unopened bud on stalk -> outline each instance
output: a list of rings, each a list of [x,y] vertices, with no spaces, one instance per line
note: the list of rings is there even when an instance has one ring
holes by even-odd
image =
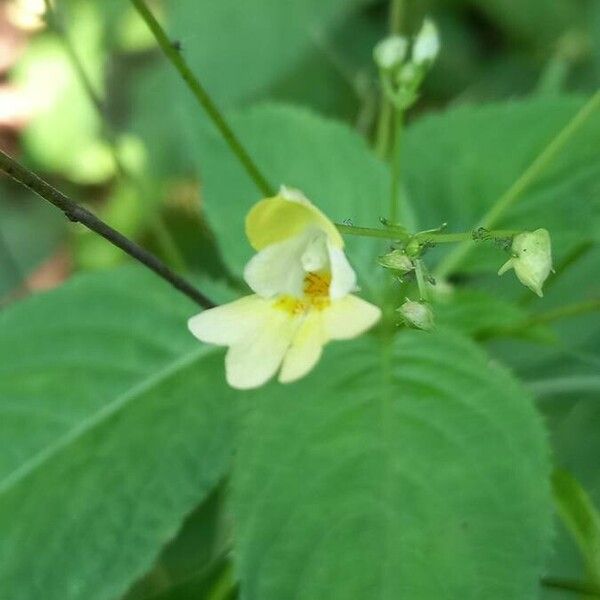
[[[380,69],[388,71],[396,68],[403,62],[406,57],[408,49],[408,40],[402,36],[394,35],[384,39],[377,44],[374,50],[374,58],[375,62]]]
[[[552,270],[551,242],[549,232],[545,229],[538,229],[533,232],[524,232],[515,236],[513,240],[511,249],[513,256],[500,269],[497,274],[501,275],[513,267],[520,282],[539,296],[543,297],[542,286]]]
[[[414,269],[414,265],[410,258],[401,250],[393,250],[387,254],[380,256],[378,260],[379,264],[385,268],[393,270],[398,272],[402,275],[406,274]]]
[[[406,323],[411,326],[420,329],[428,331],[432,330],[434,326],[434,317],[431,309],[426,303],[413,301],[408,299],[397,310],[401,315]]]
[[[420,75],[420,70],[418,66],[411,62],[402,66],[398,73],[396,81],[398,85],[403,86],[411,86],[417,79]]]
[[[434,62],[437,57],[440,50],[440,40],[437,28],[432,20],[426,19],[423,24],[421,29],[416,38],[413,46],[412,57],[413,63],[420,66],[425,65],[429,65]]]

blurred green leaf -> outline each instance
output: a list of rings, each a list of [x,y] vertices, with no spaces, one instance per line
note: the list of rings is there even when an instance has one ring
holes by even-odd
[[[30,275],[44,260],[49,258],[66,235],[65,219],[62,215],[36,198],[31,198],[29,192],[23,192],[14,185],[3,185],[0,201],[0,235],[2,239],[0,247],[0,298],[23,283],[23,279]]]
[[[333,220],[339,222],[349,219],[356,225],[379,226],[379,217],[387,214],[388,183],[386,166],[376,158],[362,138],[343,124],[322,118],[308,111],[284,106],[271,105],[253,109],[232,118],[232,124],[263,171],[275,186],[282,184],[300,189]],[[245,214],[261,196],[223,142],[214,135],[204,138],[201,154],[206,216],[216,235],[225,261],[234,272],[241,274],[243,266],[253,251],[245,239],[244,228]],[[382,270],[374,269],[375,257],[388,247],[385,241],[348,236],[346,242],[350,259],[360,272],[360,284],[365,288],[372,286]]]
[[[549,3],[545,0],[468,0],[473,8],[484,13],[512,37],[518,39],[543,45],[550,43],[570,27],[577,25],[582,16],[581,3],[574,2],[567,0],[553,0]]]
[[[493,347],[494,353],[512,366],[519,375],[542,386],[544,390],[543,398],[561,397],[565,400],[571,393],[576,401],[586,390],[577,386],[570,388],[563,385],[569,377],[576,384],[576,378],[596,376],[600,365],[600,313],[594,312],[560,320],[552,324],[552,328],[556,335],[556,340],[554,344],[538,345],[505,341],[495,343]],[[600,297],[600,283],[596,274],[600,271],[600,246],[596,246],[560,277],[548,291],[543,299],[535,299],[531,307],[537,311],[551,310],[584,300]],[[554,380],[558,386],[553,390],[551,384]],[[588,388],[588,393],[595,393],[595,388]]]
[[[77,75],[60,39],[52,33],[46,33],[31,40],[24,56],[16,66],[13,77],[15,82],[25,90],[34,111],[34,117],[22,134],[25,148],[38,168],[59,173],[78,183],[99,183],[114,174],[114,163],[109,146],[102,141],[100,120]],[[100,91],[103,77],[102,20],[97,6],[92,3],[78,3],[72,7],[69,32],[71,41],[93,85]]]
[[[33,298],[0,314],[0,437],[4,442],[0,460],[0,597],[15,600],[112,600],[149,569],[163,545],[175,535],[184,517],[210,492],[227,471],[231,452],[230,424],[233,412],[233,392],[225,385],[221,354],[198,344],[187,331],[185,320],[199,309],[152,275],[137,269],[125,269],[104,274],[77,278],[56,292]]]
[[[576,541],[583,556],[591,580],[596,583],[600,583],[600,514],[591,499],[586,492],[571,474],[563,470],[556,470],[553,474],[553,489],[556,508],[563,521]]]
[[[527,382],[535,395],[551,432],[552,446],[556,463],[567,469],[584,485],[594,503],[600,503],[600,472],[597,467],[600,454],[600,376],[600,314],[595,313],[570,318],[551,324],[557,339],[551,344],[536,344],[530,341],[501,340],[489,345],[494,355],[508,365]],[[547,292],[544,298],[531,304],[529,308],[541,311],[550,310],[592,297],[600,297],[600,284],[596,275],[600,270],[600,248],[596,246],[567,271]],[[547,574],[581,580],[586,576],[580,553],[565,528],[559,523],[552,556],[547,570]],[[562,597],[553,590],[547,592],[549,600]],[[565,594],[565,600],[573,596]]]
[[[195,71],[210,93],[226,87],[225,97],[218,98],[220,107],[239,104],[238,85],[256,85],[256,70],[273,71],[260,85],[254,96],[305,105],[325,113],[359,121],[366,129],[371,123],[376,102],[371,52],[383,29],[383,22],[356,9],[366,1],[352,0],[329,27],[318,27],[310,36],[308,31],[301,33],[305,46],[289,64],[277,67],[281,52],[275,59],[259,62],[250,74],[245,65],[240,75],[226,64],[217,72],[198,66]],[[197,156],[207,120],[200,107],[169,64],[162,62],[146,62],[143,68],[133,73],[129,88],[130,100],[132,105],[131,126],[146,142],[155,174],[187,176],[197,168]],[[185,37],[179,38],[184,56],[195,67],[195,57],[201,62],[211,60],[216,29],[207,38],[194,30],[189,39]],[[168,9],[180,13],[186,29],[199,18],[203,23],[199,29],[210,26],[210,20],[219,10],[230,11],[229,0],[225,3],[213,3],[208,11],[201,11],[195,3],[193,9],[185,2],[169,5]],[[248,28],[263,27],[269,30],[269,36],[288,35],[297,24],[289,24],[277,34],[277,19],[290,4],[305,7],[297,0],[271,14],[266,9],[261,21],[245,18],[246,12],[235,10]],[[246,48],[235,48],[235,61],[250,61],[254,54]],[[335,4],[339,0],[326,0],[315,13],[315,17],[330,4]],[[229,35],[219,28],[218,44],[223,44]],[[262,53],[262,48],[253,43],[252,49]],[[251,0],[256,3],[267,3],[262,0]],[[194,14],[185,16],[190,9]]]
[[[157,180],[175,176],[192,178],[197,165],[198,147],[207,119],[191,94],[169,64],[150,63],[142,69],[133,72],[129,91],[132,110],[129,126],[145,143],[148,153],[148,171]]]
[[[246,600],[292,598],[410,598],[414,600],[448,599],[529,600],[537,595],[538,581],[550,539],[549,453],[542,425],[526,394],[510,376],[464,339],[452,335],[407,332],[398,336],[391,347],[368,338],[331,347],[311,377],[285,388],[273,385],[253,395],[235,464],[233,489],[241,586]]]
[[[451,231],[468,231],[518,178],[578,111],[583,102],[575,98],[555,98],[551,99],[537,99],[478,107],[463,107],[422,119],[408,130],[405,140],[403,165],[409,193],[418,215],[420,228],[431,228],[447,222]],[[597,158],[597,148],[600,143],[600,113],[589,120],[531,187],[498,224],[498,228],[548,229],[551,233],[555,258],[559,260],[569,248],[587,238],[600,239],[600,163]],[[468,262],[471,270],[486,271],[500,267],[499,251],[489,244],[481,246]]]
[[[129,182],[120,182],[110,193],[102,207],[97,210],[103,220],[126,236],[134,239],[138,237],[144,221],[148,221],[152,210],[155,206],[147,202],[148,198],[142,198],[136,186]],[[83,228],[78,230],[77,243],[75,250],[76,259],[79,267],[88,270],[113,267],[123,261],[126,256],[121,249],[106,242],[106,240],[89,230]]]
[[[211,600],[208,595],[230,564],[228,557],[231,543],[231,524],[229,514],[226,510],[225,485],[221,485],[190,515],[186,519],[176,538],[164,549],[152,570],[133,586],[123,600],[197,600],[202,597]]]
[[[485,334],[497,329],[502,329],[513,326],[526,318],[527,312],[515,304],[482,291],[476,290],[457,289],[446,294],[439,294],[435,306],[435,318],[437,326],[451,327],[471,336]]]
[[[171,36],[182,44],[183,52],[191,66],[220,104],[233,105],[257,96],[269,85],[299,64],[320,35],[367,0],[290,0],[283,2],[276,0],[246,0],[242,10],[237,0],[179,0],[165,5]]]

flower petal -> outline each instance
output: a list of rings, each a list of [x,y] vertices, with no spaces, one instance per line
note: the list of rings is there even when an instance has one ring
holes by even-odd
[[[231,347],[227,353],[225,360],[227,382],[232,387],[238,389],[250,389],[259,387],[268,381],[278,370],[300,323],[299,317],[291,315],[281,310],[273,309],[273,318],[265,321],[261,330],[257,331],[255,336],[245,339]]]
[[[206,310],[188,320],[188,327],[192,334],[201,341],[218,345],[229,346],[248,336],[253,335],[254,331],[262,326],[263,321],[270,315],[270,307],[271,303],[264,300],[255,295],[250,295],[227,304]]]
[[[301,322],[301,318],[286,311],[276,308],[273,301],[266,300],[255,295],[251,295],[222,306],[207,310],[190,319],[188,324],[191,332],[203,342],[231,346],[225,358],[226,375],[229,385],[238,389],[246,389],[258,387],[270,379],[278,369],[289,346]]]
[[[317,363],[322,353],[323,344],[327,341],[323,320],[323,311],[313,310],[308,313],[295,335],[286,353],[279,376],[279,382],[288,383],[296,380],[307,374]]]
[[[325,333],[328,339],[339,340],[350,339],[356,337],[371,328],[381,318],[381,310],[376,306],[354,295],[349,295],[339,300],[333,302],[327,309],[323,310],[323,317],[325,329]]]
[[[253,256],[244,269],[244,278],[252,290],[262,296],[268,298],[278,294],[288,294],[298,297],[302,295],[305,272],[302,259],[311,236],[316,230],[311,228],[291,238],[268,246]]]
[[[498,272],[499,277],[512,268],[514,268],[514,258],[511,258],[505,262],[500,268]]]
[[[316,227],[325,232],[331,243],[337,247],[342,248],[344,244],[341,236],[334,225],[322,212],[299,193],[282,188],[279,194],[275,197],[263,199],[253,206],[246,218],[246,233],[251,245],[258,251],[268,246],[300,234],[308,227]]]
[[[327,247],[329,255],[330,268],[331,272],[331,280],[329,293],[332,300],[337,300],[342,298],[351,292],[357,290],[357,281],[356,274],[350,264],[343,250],[329,243]]]

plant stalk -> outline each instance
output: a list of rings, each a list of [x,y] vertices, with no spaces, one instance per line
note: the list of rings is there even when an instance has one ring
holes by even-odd
[[[399,216],[399,193],[401,173],[401,146],[403,130],[403,112],[399,109],[394,109],[392,114],[393,132],[393,145],[390,174],[391,179],[390,194],[390,202],[389,219],[392,224],[397,224]]]
[[[36,194],[61,210],[70,221],[80,223],[92,231],[98,234],[144,265],[185,295],[204,308],[210,308],[216,305],[186,280],[174,272],[155,256],[124,236],[97,217],[87,209],[69,198],[0,150],[0,169],[13,179]]]
[[[212,121],[233,153],[237,158],[259,190],[265,196],[271,196],[275,194],[274,189],[259,169],[242,144],[206,90],[194,74],[182,55],[178,46],[170,41],[162,27],[147,6],[144,0],[130,0],[153,34],[158,44],[165,56],[175,68],[196,99]]]
[[[412,235],[407,232],[404,228],[391,226],[385,229],[363,227],[336,223],[335,225],[339,232],[343,234],[392,240],[403,241],[407,242],[412,239],[416,239],[419,243],[424,244],[428,243],[432,244],[455,243],[469,240],[473,240],[473,232],[442,233],[432,232],[423,232]],[[511,237],[519,233],[519,231],[513,230],[491,230],[486,233],[486,239],[494,239]]]

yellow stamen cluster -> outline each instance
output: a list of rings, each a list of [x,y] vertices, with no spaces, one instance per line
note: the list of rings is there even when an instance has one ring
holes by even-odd
[[[325,272],[319,273],[310,272],[305,276],[303,290],[304,294],[304,298],[298,298],[291,296],[282,296],[277,299],[274,304],[275,308],[285,311],[293,315],[298,315],[308,311],[311,309],[322,310],[326,308],[330,305],[329,290],[331,279],[331,275]]]

